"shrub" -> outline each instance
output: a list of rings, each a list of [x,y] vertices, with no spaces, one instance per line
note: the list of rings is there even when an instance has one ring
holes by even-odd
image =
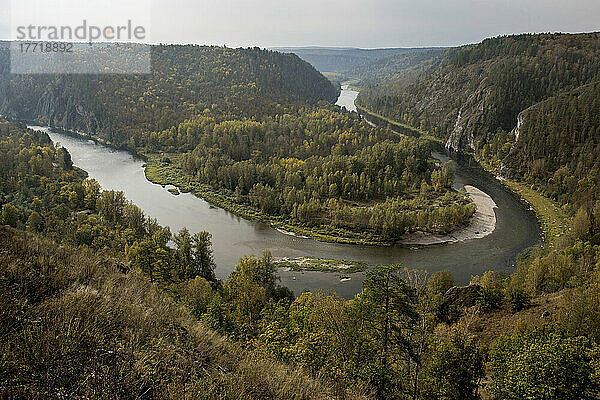
[[[595,399],[594,391],[599,389],[597,377],[600,358],[600,347],[584,337],[569,337],[557,331],[549,329],[539,329],[526,333],[500,337],[493,347],[490,354],[490,367],[493,379],[492,392],[497,398],[510,400],[531,399]]]

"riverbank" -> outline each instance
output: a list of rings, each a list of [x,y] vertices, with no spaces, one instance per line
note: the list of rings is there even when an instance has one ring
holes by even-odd
[[[267,223],[282,233],[301,238],[309,238],[328,243],[332,243],[377,246],[386,246],[391,244],[366,233],[360,234],[340,229],[333,229],[326,232],[313,227],[304,227],[291,224],[277,217],[273,217],[251,207],[239,204],[232,200],[230,195],[223,190],[216,190],[208,185],[195,182],[188,177],[172,162],[167,163],[161,161],[161,155],[145,154],[144,157],[147,161],[145,165],[145,175],[148,181],[164,186],[171,185],[176,186],[182,193],[191,193],[205,200],[213,205],[246,219]],[[171,159],[175,161],[175,156],[170,155]]]
[[[465,190],[476,206],[476,210],[469,225],[452,233],[444,235],[436,235],[424,233],[417,233],[409,235],[400,242],[405,245],[417,245],[421,246],[426,245],[442,244],[462,242],[467,240],[483,238],[491,234],[496,229],[496,217],[494,209],[498,207],[489,195],[475,187],[466,184]]]
[[[480,159],[475,159],[479,164],[512,192],[519,196],[535,213],[542,232],[542,237],[545,244],[550,245],[556,240],[568,232],[571,223],[571,219],[563,209],[555,202],[551,199],[545,196],[526,183],[513,180],[502,177],[498,168],[494,168],[488,163]]]
[[[442,140],[433,136],[426,132],[408,125],[390,119],[356,104],[357,111],[361,116],[370,118],[367,122],[374,126],[377,126],[377,124],[386,125],[398,135],[403,135],[424,138],[439,143],[443,144]]]
[[[273,217],[251,207],[237,203],[231,199],[231,195],[222,190],[216,190],[208,185],[195,183],[180,170],[170,159],[177,161],[178,155],[170,155],[166,157],[156,154],[150,154],[135,152],[126,147],[118,147],[98,139],[90,135],[58,128],[50,128],[55,131],[75,138],[89,140],[96,144],[119,150],[127,151],[135,157],[145,161],[144,172],[146,179],[151,182],[165,187],[169,185],[175,186],[166,190],[177,197],[180,193],[191,193],[215,206],[232,213],[245,219],[267,223],[281,233],[291,236],[306,239],[312,239],[326,243],[331,243],[373,246],[410,245],[429,245],[446,243],[453,241],[448,235],[438,235],[431,233],[412,233],[407,235],[407,239],[393,242],[387,241],[367,232],[359,233],[338,228],[324,227],[305,227],[290,223],[278,217]],[[467,227],[460,228],[456,231],[462,239],[476,238],[476,234],[469,238],[468,233],[459,233],[465,230],[469,231],[470,222]],[[40,130],[47,130],[47,127],[35,126],[29,127]]]
[[[568,232],[571,223],[571,219],[559,205],[550,199],[523,183],[510,180],[503,180],[503,183],[513,191],[519,194],[521,198],[525,200],[535,211],[542,228],[544,238],[544,242],[551,245],[554,241]]]
[[[513,193],[515,193],[523,201],[528,204],[535,213],[539,224],[542,230],[542,236],[545,243],[550,245],[557,239],[563,235],[568,231],[570,223],[570,219],[558,204],[543,195],[525,183],[507,179],[500,177],[498,171],[483,160],[475,156],[474,159],[483,169],[491,174]],[[430,139],[442,143],[439,139],[433,137],[426,132],[390,119],[357,105],[357,109],[361,115],[367,115],[370,119],[375,119],[397,129],[403,129],[411,134]],[[449,237],[434,238],[424,234],[422,238],[416,237],[408,239],[404,244],[438,244],[452,242]],[[487,228],[486,223],[477,227]],[[371,121],[366,122],[374,125]]]
[[[457,167],[456,180],[461,186],[472,185],[489,194],[499,206],[496,210],[497,226],[493,234],[481,239],[468,241],[453,245],[427,246],[373,246],[349,245],[299,238],[291,232],[283,232],[249,218],[238,217],[190,193],[175,196],[168,192],[169,185],[162,187],[147,180],[143,166],[144,162],[127,153],[95,144],[91,141],[51,132],[51,139],[62,144],[71,153],[74,164],[86,171],[106,189],[123,191],[127,198],[139,206],[149,218],[155,218],[162,226],[170,226],[173,233],[186,226],[190,232],[206,231],[211,232],[217,277],[224,280],[232,271],[239,259],[249,254],[261,255],[264,250],[270,250],[274,258],[291,257],[311,257],[323,259],[360,261],[372,265],[401,264],[408,268],[432,271],[451,270],[458,284],[467,284],[473,275],[480,275],[491,268],[498,270],[512,270],[516,259],[524,249],[538,244],[540,236],[535,215],[525,203],[498,181],[488,174],[477,173],[473,168]],[[362,289],[363,273],[349,275],[353,279],[341,281],[339,276],[347,273],[324,273],[316,271],[288,271],[284,268],[280,268],[281,283],[298,294],[305,290],[317,291],[321,290],[334,291],[344,298],[351,298]]]

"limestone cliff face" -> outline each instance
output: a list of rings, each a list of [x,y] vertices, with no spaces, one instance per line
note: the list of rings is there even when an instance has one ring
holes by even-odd
[[[515,138],[515,142],[519,140],[520,132],[522,126],[525,120],[525,111],[524,111],[520,113],[517,118],[517,124],[513,132]]]
[[[466,152],[475,150],[475,138],[480,131],[485,128],[485,113],[490,107],[490,98],[492,94],[492,89],[488,84],[486,79],[481,81],[478,89],[472,93],[462,105],[458,113],[454,127],[450,132],[446,144],[447,149],[454,152]]]
[[[92,134],[102,130],[103,125],[97,115],[90,109],[91,107],[83,101],[73,97],[59,95],[53,91],[47,91],[42,95],[37,104],[34,113],[38,118],[46,120],[52,125],[58,126],[64,129],[70,130],[87,132]]]
[[[63,88],[50,86],[38,91],[33,95],[22,98],[16,96],[8,89],[0,90],[0,114],[16,119],[35,120],[53,126],[59,127],[67,130],[80,131],[93,134],[103,130],[108,127],[102,117],[102,110],[73,95]]]

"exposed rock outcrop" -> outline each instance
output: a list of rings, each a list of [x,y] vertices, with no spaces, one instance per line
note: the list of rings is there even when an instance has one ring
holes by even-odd
[[[515,138],[515,142],[519,140],[520,132],[522,126],[525,120],[525,116],[524,112],[520,112],[517,118],[517,124],[513,132]]]
[[[475,137],[481,129],[485,127],[484,121],[485,117],[485,113],[489,106],[490,99],[492,92],[492,88],[488,86],[487,80],[485,78],[480,84],[478,89],[470,95],[459,111],[453,130],[450,133],[446,144],[446,148],[453,152],[461,153],[467,151],[475,151]]]
[[[444,295],[442,304],[438,307],[437,315],[440,320],[448,323],[457,320],[462,313],[462,309],[474,306],[480,301],[484,291],[483,287],[479,285],[470,285],[461,287],[457,286],[451,287]]]

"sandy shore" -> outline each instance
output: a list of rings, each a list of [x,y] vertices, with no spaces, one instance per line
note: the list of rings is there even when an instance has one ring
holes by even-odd
[[[460,242],[468,240],[486,237],[494,231],[496,226],[496,217],[494,209],[498,207],[489,195],[473,186],[465,185],[465,190],[476,206],[476,211],[468,226],[446,235],[439,235],[420,233],[412,234],[401,240],[400,244],[409,245],[429,245]]]

